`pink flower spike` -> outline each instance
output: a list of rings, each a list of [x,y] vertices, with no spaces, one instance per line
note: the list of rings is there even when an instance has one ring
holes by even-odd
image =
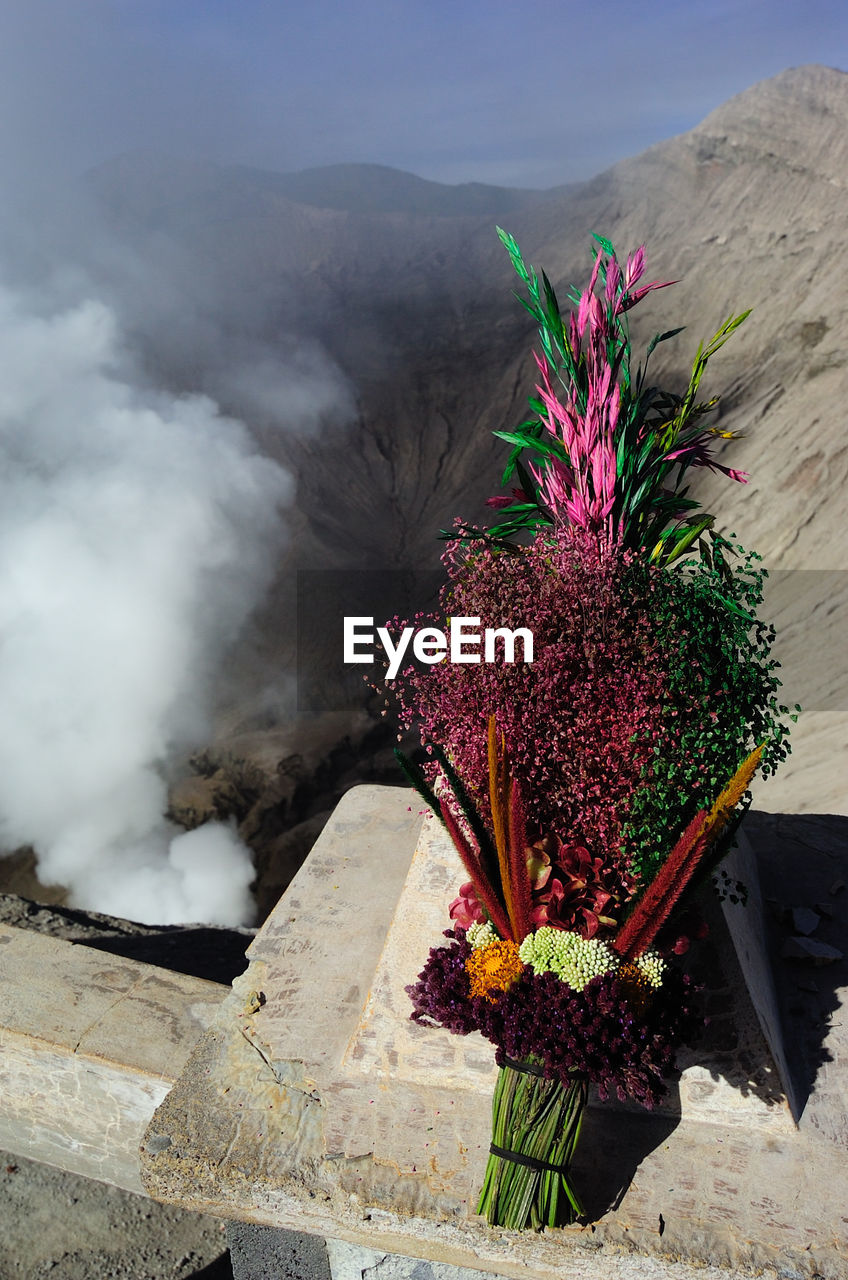
[[[645,246],[641,245],[632,255],[628,255],[625,272],[624,287],[626,291],[641,278],[645,268]]]
[[[572,310],[570,317],[569,325],[570,339],[570,343],[573,355],[577,359],[581,341],[581,336],[578,331],[575,314]]]
[[[543,378],[550,387],[550,380],[549,369],[547,360],[544,356],[540,356],[538,352],[532,351],[533,358]]]
[[[714,471],[720,472],[732,479],[741,483],[747,483],[750,477],[748,473],[732,468],[728,468],[714,459],[710,453],[710,437],[708,433],[704,432],[686,444],[666,454],[665,461],[682,461],[688,466],[702,466]]]
[[[613,301],[615,297],[621,278],[621,270],[616,260],[612,259],[609,263],[607,269],[605,294],[608,301]]]
[[[586,290],[581,296],[579,302],[576,320],[576,327],[578,338],[581,341],[585,330],[587,321],[589,317],[591,303],[593,296],[590,290]]]
[[[713,470],[718,470],[733,480],[744,484],[748,483],[751,474],[737,469],[727,467],[711,459],[702,464]]]
[[[597,281],[601,264],[601,254],[597,252],[595,259],[592,273],[589,284],[586,293],[593,294]]]
[[[628,311],[650,292],[656,289],[664,288],[677,283],[677,279],[663,282],[652,282],[642,287],[631,294],[626,291],[622,295],[616,307],[616,313],[619,314]]]

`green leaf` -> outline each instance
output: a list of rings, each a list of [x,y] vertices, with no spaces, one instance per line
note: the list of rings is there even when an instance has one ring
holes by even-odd
[[[493,434],[509,443],[513,443],[522,449],[526,448],[534,452],[543,458],[555,457],[567,461],[568,456],[562,443],[553,437],[543,438],[534,438],[527,440],[519,436],[515,436],[511,433],[493,432]]]
[[[433,790],[430,786],[421,770],[399,748],[395,747],[394,754],[401,769],[406,777],[438,819],[444,826],[444,820],[442,816],[439,802]]]
[[[611,257],[615,257],[615,251],[614,247],[610,241],[604,237],[598,234],[593,232],[592,237],[601,247],[606,254]]]
[[[496,227],[496,232],[507,251],[510,257],[513,267],[522,280],[528,284],[530,278],[526,268],[518,245],[512,236],[499,227]]]
[[[499,508],[500,512],[502,516],[513,515],[526,511],[534,510],[538,510],[538,503],[534,502],[523,503],[517,502],[507,507]]]
[[[524,308],[538,321],[542,320],[542,313],[540,308],[533,303],[528,301],[517,294],[512,294]]]
[[[435,757],[467,820],[477,843],[482,866],[485,874],[493,888],[500,904],[505,909],[502,886],[498,866],[497,852],[491,837],[486,828],[479,810],[467,790],[464,782],[457,772],[441,744],[431,743]]]
[[[716,592],[715,598],[725,605],[730,611],[746,620],[748,623],[756,623],[756,616],[744,610],[731,599]]]
[[[550,281],[545,272],[543,271],[542,276],[545,298],[547,305],[547,318],[553,330],[561,336],[562,330],[562,323],[559,305],[554,289]]]
[[[496,437],[503,440],[508,443],[512,443],[521,447],[529,447],[536,442],[524,434],[517,430],[512,432],[496,430],[491,433]]]
[[[522,489],[528,496],[536,494],[537,490],[536,484],[532,475],[519,460],[516,464],[516,472]]]
[[[684,331],[686,326],[679,326],[679,327],[657,334],[652,338],[648,346],[646,354],[646,362],[657,346],[662,342],[670,339]]]
[[[679,531],[670,548],[666,549],[662,558],[664,564],[670,564],[681,556],[714,522],[714,516],[708,515],[685,526]]]

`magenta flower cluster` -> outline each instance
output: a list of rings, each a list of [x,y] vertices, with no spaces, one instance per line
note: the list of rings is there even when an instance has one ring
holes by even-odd
[[[541,498],[560,521],[601,535],[609,546],[617,539],[612,516],[616,499],[618,422],[621,403],[618,360],[610,361],[620,317],[651,290],[666,287],[670,282],[653,282],[638,289],[633,288],[644,272],[644,246],[628,257],[624,273],[613,256],[605,269],[604,305],[594,292],[603,260],[601,253],[596,256],[591,279],[569,321],[569,353],[574,367],[585,364],[584,386],[571,381],[563,401],[553,388],[549,360],[534,356],[543,382],[536,388],[544,409],[543,421],[551,435],[563,445],[564,456],[551,455],[546,468],[529,464]]]
[[[621,390],[618,380],[628,341],[621,336],[621,317],[653,290],[667,287],[672,281],[654,282],[634,288],[646,269],[644,245],[628,258],[623,272],[614,255],[605,261],[603,301],[595,292],[604,260],[601,254],[596,255],[592,277],[568,323],[568,346],[571,368],[583,367],[581,380],[566,379],[567,393],[562,399],[554,388],[550,360],[535,356],[542,383],[536,388],[543,410],[542,423],[563,448],[563,455],[552,454],[543,466],[528,466],[539,488],[539,497],[559,521],[598,535],[609,547],[622,540],[624,519],[615,524],[614,507],[623,505],[619,469]],[[713,456],[716,432],[709,427],[687,433],[673,448],[657,449],[655,463],[674,464],[684,471],[689,465],[704,466],[744,483],[748,474],[719,463]],[[644,426],[637,438],[643,448],[650,433]],[[687,511],[685,504],[669,513],[680,519]]]

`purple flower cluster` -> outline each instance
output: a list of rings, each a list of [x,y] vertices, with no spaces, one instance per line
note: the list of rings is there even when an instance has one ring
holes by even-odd
[[[427,1021],[441,1026],[455,1034],[465,1035],[479,1028],[472,1006],[477,1002],[472,1000],[465,962],[473,950],[465,940],[465,930],[446,930],[444,936],[454,940],[450,945],[432,948],[424,969],[419,976],[417,983],[404,988],[415,1006],[410,1019],[418,1022]]]
[[[614,972],[591,980],[582,992],[575,992],[551,972],[538,976],[528,969],[497,1001],[471,996],[464,963],[471,950],[461,929],[445,934],[453,940],[448,946],[433,948],[417,983],[407,988],[414,1007],[412,1020],[433,1022],[459,1035],[478,1030],[496,1046],[496,1059],[501,1066],[505,1056],[517,1060],[532,1058],[542,1063],[546,1077],[567,1084],[569,1075],[578,1071],[596,1085],[602,1100],[614,1093],[622,1100],[628,1096],[651,1109],[666,1092],[664,1077],[672,1073],[677,1046],[695,1039],[704,1021],[696,1009],[692,980],[670,966],[647,1008],[638,1012]]]

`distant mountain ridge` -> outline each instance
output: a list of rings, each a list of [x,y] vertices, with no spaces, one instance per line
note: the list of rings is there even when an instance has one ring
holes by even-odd
[[[141,150],[130,152],[96,167],[85,176],[86,184],[104,204],[124,212],[156,208],[192,200],[220,197],[222,193],[253,190],[256,194],[277,195],[298,204],[356,214],[397,213],[441,217],[505,216],[549,196],[543,190],[503,187],[475,182],[445,184],[419,177],[413,173],[378,164],[338,164],[282,173],[243,165],[197,161],[183,162],[159,153]]]
[[[450,185],[423,179],[411,173],[375,164],[338,164],[276,175],[264,173],[261,179],[294,202],[357,213],[403,213],[439,216],[500,216],[509,214],[546,196],[544,191],[503,187],[473,182]]]

